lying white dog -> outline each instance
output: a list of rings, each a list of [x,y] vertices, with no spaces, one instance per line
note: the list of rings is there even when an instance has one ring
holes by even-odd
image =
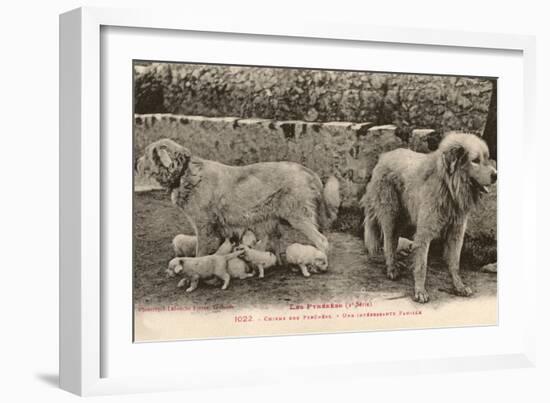
[[[294,243],[287,247],[286,252],[286,260],[288,264],[300,266],[303,276],[308,277],[310,276],[307,265],[314,267],[312,271],[316,272],[318,270],[326,272],[328,268],[328,260],[325,253],[312,246]]]

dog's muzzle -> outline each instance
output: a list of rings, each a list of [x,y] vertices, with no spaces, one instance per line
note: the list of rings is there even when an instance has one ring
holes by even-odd
[[[486,186],[479,184],[476,180],[472,178],[470,182],[471,182],[471,184],[472,188],[476,189],[481,193],[488,193],[488,190],[489,192],[488,186]]]

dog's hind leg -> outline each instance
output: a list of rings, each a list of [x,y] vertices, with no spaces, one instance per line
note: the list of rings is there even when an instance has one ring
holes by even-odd
[[[396,224],[393,217],[386,217],[383,219],[381,224],[384,237],[384,254],[386,263],[387,277],[392,280],[397,280],[399,276],[399,272],[398,268],[396,264],[396,254],[398,243],[399,238],[397,234],[396,228]]]
[[[427,261],[430,244],[433,238],[433,234],[436,233],[431,227],[429,223],[420,221],[418,224],[416,233],[414,239],[413,247],[415,255],[414,270],[413,274],[414,276],[414,298],[416,302],[425,303],[429,301],[429,295],[426,290],[425,285],[427,270]]]
[[[450,229],[447,235],[444,254],[452,280],[455,291],[458,295],[467,297],[472,295],[472,290],[464,284],[459,274],[460,264],[460,255],[463,243],[464,235],[466,227],[466,221],[461,225],[457,225]]]
[[[324,235],[320,233],[312,222],[306,219],[302,218],[289,218],[288,221],[290,225],[296,229],[304,234],[314,245],[318,249],[322,251],[326,254],[328,254],[329,244],[327,239]]]
[[[259,264],[258,266],[259,276],[257,277],[261,278],[264,278],[264,268],[262,264]]]
[[[383,247],[387,270],[387,277],[392,280],[397,280],[399,273],[396,263],[396,254],[398,243],[397,221],[401,210],[403,209],[400,202],[400,192],[398,189],[399,178],[392,174],[386,174],[381,177],[368,188],[368,192],[374,192],[369,197],[367,205],[372,207],[366,211],[367,215],[365,222],[365,245],[375,244],[376,239],[372,240],[370,238],[376,238],[376,225],[372,225],[375,216],[383,235]],[[367,226],[372,233],[367,234]],[[371,224],[370,228],[367,224]]]
[[[368,254],[372,256],[376,255],[380,252],[382,241],[381,243],[382,236],[380,232],[380,227],[377,220],[374,216],[374,213],[369,213],[368,210],[365,214],[364,227],[364,244]]]
[[[219,276],[223,280],[223,284],[221,288],[222,290],[226,290],[230,282],[230,277],[229,273],[226,272]]]

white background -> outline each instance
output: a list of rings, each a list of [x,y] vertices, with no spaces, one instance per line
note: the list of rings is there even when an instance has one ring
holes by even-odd
[[[104,323],[104,341],[108,351],[102,358],[102,377],[177,375],[185,380],[209,372],[211,384],[216,381],[212,366],[212,361],[221,375],[229,373],[238,378],[243,371],[234,364],[238,361],[246,374],[255,368],[284,368],[289,371],[299,367],[339,365],[361,362],[378,363],[450,357],[511,354],[522,350],[526,301],[509,298],[499,299],[499,326],[395,332],[372,332],[368,334],[340,334],[318,337],[265,338],[261,340],[241,339],[177,343],[131,343],[132,315],[131,307],[132,249],[132,170],[119,168],[132,166],[132,137],[131,103],[132,83],[130,75],[132,59],[201,61],[215,63],[273,65],[383,71],[398,71],[499,77],[499,155],[502,161],[516,161],[523,144],[512,139],[523,130],[523,117],[517,101],[523,97],[523,74],[521,54],[516,52],[470,50],[462,48],[425,47],[398,45],[362,44],[343,42],[287,39],[269,40],[251,36],[199,35],[183,32],[109,28],[103,31],[102,73],[105,81],[102,99],[102,143],[105,172],[109,172],[104,181],[102,278],[106,285],[104,310],[107,318]],[[525,164],[514,166],[500,164],[499,217],[507,217],[499,225],[499,292],[501,296],[513,295],[517,287],[522,285],[524,271],[514,269],[522,266],[522,254],[516,243],[521,237],[522,216],[514,213],[522,209],[522,195],[517,186],[530,171]],[[391,350],[379,346],[392,346]]]
[[[56,2],[22,1],[3,4],[1,11],[0,107],[2,144],[0,162],[3,195],[0,199],[1,257],[3,276],[2,288],[0,356],[0,394],[7,394],[3,401],[73,401],[75,397],[56,388],[57,376],[58,229],[58,13],[82,5],[123,6],[141,7],[179,5],[182,13],[209,12],[231,17],[231,13],[248,13],[253,18],[268,18],[282,21],[310,12],[328,20],[354,20],[358,23],[532,34],[537,34],[538,78],[537,106],[539,143],[537,160],[532,162],[532,172],[538,172],[540,184],[546,183],[548,141],[544,138],[546,117],[550,108],[548,100],[550,61],[550,33],[548,27],[548,13],[543,7],[543,2],[527,1],[508,3],[493,1],[485,2],[464,0],[450,4],[440,1],[346,2],[305,2],[277,0],[269,3],[237,1],[198,1],[127,1],[95,2],[60,1]],[[406,377],[355,378],[347,382],[191,392],[135,396],[94,398],[98,400],[123,401],[179,401],[193,399],[204,401],[280,401],[284,399],[313,401],[400,400],[412,402],[481,400],[502,401],[548,401],[549,392],[545,387],[550,375],[548,302],[539,296],[541,325],[538,334],[538,365],[537,369]],[[548,205],[547,191],[540,186],[539,216],[541,221],[548,218],[542,207]],[[541,272],[539,282],[543,292],[550,281],[548,272]],[[544,246],[542,224],[538,235],[541,253]]]

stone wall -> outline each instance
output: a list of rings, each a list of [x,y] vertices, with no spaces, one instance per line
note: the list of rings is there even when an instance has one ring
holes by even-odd
[[[452,130],[482,133],[486,119],[494,80],[484,78],[468,77],[305,69],[189,64],[177,63],[146,63],[135,67],[135,112],[140,113],[167,113],[208,116],[238,116],[244,118],[264,118],[280,120],[372,122],[377,125],[392,124],[399,128],[399,136],[406,139],[413,129],[431,128],[441,133]]]

